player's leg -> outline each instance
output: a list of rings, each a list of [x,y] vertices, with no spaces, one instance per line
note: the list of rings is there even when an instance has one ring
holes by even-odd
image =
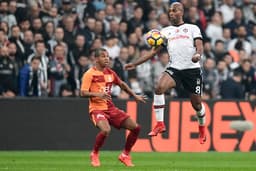
[[[199,126],[199,141],[201,144],[205,143],[206,139],[205,128],[205,108],[203,104],[201,99],[202,81],[201,70],[198,68],[194,69],[191,69],[185,70],[181,72],[182,81],[184,88],[188,90],[190,93],[190,97],[192,106],[196,112],[198,120]]]
[[[141,127],[134,121],[129,117],[123,121],[121,125],[121,127],[129,130],[130,131],[127,137],[124,150],[123,151],[119,156],[119,160],[125,164],[127,166],[134,166],[134,163],[133,165],[132,160],[130,154],[132,148],[136,142],[138,138]]]
[[[93,149],[90,155],[91,163],[91,165],[95,167],[100,166],[99,153],[100,148],[102,147],[105,141],[105,140],[109,134],[111,130],[109,123],[103,112],[97,111],[91,113],[91,117],[92,121],[96,124],[94,125],[100,129],[100,132],[97,134]]]
[[[199,140],[200,144],[204,144],[206,140],[205,127],[205,122],[206,118],[205,113],[205,108],[201,101],[201,95],[191,94],[190,99],[191,97],[191,103],[193,107],[196,112],[198,120],[199,126]]]
[[[173,79],[167,69],[167,72],[164,72],[157,84],[155,91],[153,105],[154,111],[156,115],[156,119],[157,123],[156,124],[152,130],[148,135],[151,136],[155,136],[159,133],[161,133],[165,131],[166,130],[164,122],[164,112],[165,102],[165,98],[164,94],[167,90],[176,86],[176,83],[174,79]]]

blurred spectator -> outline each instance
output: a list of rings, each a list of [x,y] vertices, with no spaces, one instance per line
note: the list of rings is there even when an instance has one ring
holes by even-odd
[[[230,42],[228,46],[228,50],[240,50],[244,49],[248,55],[251,55],[252,50],[252,46],[251,45],[246,39],[247,32],[245,26],[240,25],[237,29],[237,38],[232,39]]]
[[[64,31],[62,27],[57,27],[55,30],[54,34],[55,35],[50,38],[52,39],[47,42],[47,46],[49,46],[49,49],[50,53],[53,53],[53,48],[58,44],[62,44],[66,46],[66,50],[67,52],[67,48],[68,48],[66,44],[65,42],[64,44]]]
[[[222,40],[216,40],[215,42],[215,46],[213,51],[214,55],[215,58],[214,58],[216,62],[217,62],[223,59],[223,58],[227,51],[225,50],[224,43]]]
[[[56,28],[59,24],[59,23],[61,20],[62,16],[58,14],[58,10],[57,7],[52,7],[49,14],[50,16],[49,15],[49,20],[53,22],[55,27]]]
[[[0,29],[0,48],[7,45],[8,43],[8,38],[3,29]]]
[[[103,43],[101,38],[95,38],[92,43],[90,50],[91,51],[92,51],[103,46]]]
[[[237,33],[237,28],[242,25],[242,26],[246,26],[246,25],[243,14],[242,10],[240,8],[236,7],[234,13],[234,19],[233,19],[225,25],[225,27],[230,28],[231,32],[231,37],[233,38],[238,35],[235,34],[237,34],[236,31]]]
[[[119,23],[119,31],[120,39],[120,43],[119,45],[122,44],[120,45],[127,46],[128,44],[127,31],[128,27],[127,22],[123,20]]]
[[[234,5],[234,0],[223,0],[223,4],[221,5],[219,10],[221,11],[223,18],[223,23],[225,24],[231,21],[234,17],[235,6]]]
[[[86,41],[84,36],[82,35],[77,35],[76,38],[75,43],[69,51],[68,58],[68,63],[69,63],[71,67],[73,67],[78,64],[78,60],[79,58],[82,54],[89,55],[88,47],[86,45]]]
[[[2,0],[0,3],[0,22],[4,21],[8,23],[8,26],[9,28],[13,26],[13,25],[17,25],[17,22],[15,16],[13,14],[9,14],[8,5],[8,1],[6,0]]]
[[[24,32],[28,30],[30,30],[30,26],[31,26],[30,22],[28,18],[25,18],[21,21],[20,21],[19,25],[21,33],[22,40],[24,37]]]
[[[169,14],[163,13],[159,15],[158,19],[159,25],[162,27],[160,28],[166,27],[170,25],[170,23],[168,15]]]
[[[2,46],[0,52],[0,94],[1,92],[0,96],[2,95],[6,95],[15,96],[15,95],[17,91],[17,80],[15,66],[12,60],[10,59],[9,54],[8,47],[4,46]],[[5,94],[6,93],[8,94]]]
[[[17,48],[17,52],[18,56],[22,57],[25,53],[25,49],[23,45],[23,40],[21,38],[21,34],[19,26],[15,25],[11,27],[11,37],[9,38],[10,42],[11,42],[15,43]]]
[[[29,56],[33,53],[34,49],[33,50],[34,46],[33,48],[34,42],[34,36],[32,31],[30,30],[28,30],[24,32],[23,46],[25,50],[25,52],[23,56],[22,62],[25,63],[27,62],[28,55]]]
[[[228,50],[228,46],[231,40],[231,30],[229,28],[225,27],[223,29],[223,35],[222,33],[223,37],[222,39],[224,43],[225,50]]]
[[[14,64],[15,72],[16,70],[15,76],[18,77],[18,73],[20,69],[24,64],[22,60],[22,56],[18,56],[17,52],[17,48],[15,43],[9,43],[8,45],[8,49],[9,57],[13,63]]]
[[[242,79],[241,83],[244,87],[245,95],[246,93],[246,95],[247,100],[250,93],[251,93],[254,88],[255,90],[256,84],[256,72],[254,68],[253,68],[251,64],[251,60],[249,59],[244,59],[242,62],[240,67],[235,70],[236,71],[241,73],[242,76],[241,80]]]
[[[65,57],[65,52],[64,48],[61,44],[57,44],[54,48],[54,53],[49,62],[49,66],[48,71],[50,83],[50,95],[53,96],[58,96],[60,92],[60,88],[62,84],[66,84],[67,82],[68,73],[70,72],[70,67],[67,63],[67,59]]]
[[[124,7],[122,3],[117,1],[114,5],[114,10],[115,8],[114,12],[115,10],[114,16],[114,20],[118,23],[119,23],[123,20],[126,20],[127,18],[126,16]]]
[[[10,0],[9,3],[9,13],[13,15],[14,16],[15,16],[17,23],[17,24],[19,23],[27,17],[27,12],[26,8],[17,5],[17,0]]]
[[[222,99],[243,99],[244,97],[244,91],[243,87],[241,83],[242,76],[241,73],[237,72],[234,72],[232,77],[228,79],[221,84],[220,94]]]
[[[43,24],[41,18],[37,17],[38,18],[33,18],[32,21],[31,29],[33,32],[34,33],[43,33]]]
[[[210,39],[205,39],[203,43],[204,47],[204,51],[203,56],[207,58],[211,58],[214,59],[215,58],[211,44],[211,43]]]
[[[30,17],[30,19],[39,18],[41,16],[41,12],[39,7],[37,3],[33,3],[30,7],[29,5],[28,13],[28,17]]]
[[[71,14],[72,12],[72,4],[71,0],[62,0],[62,5],[60,7],[62,8],[59,9],[59,13],[64,16],[67,15]]]
[[[248,37],[248,41],[249,40],[251,44],[253,49],[251,49],[255,52],[253,53],[256,53],[256,24],[255,24],[252,29],[252,35]]]
[[[215,8],[213,2],[213,0],[203,0],[201,6],[201,8],[203,11],[207,21],[209,22],[211,18],[215,12]]]
[[[46,88],[43,86],[42,85],[44,84],[43,72],[40,68],[40,57],[33,56],[30,63],[25,65],[24,66],[20,71],[19,76],[19,95],[22,96],[35,96],[37,97],[42,95],[42,89]]]
[[[149,59],[148,61],[142,64],[137,66],[136,70],[137,74],[137,79],[139,80],[140,86],[141,87],[143,87],[143,90],[144,94],[151,98],[153,97],[154,82],[152,81],[153,79],[153,75],[151,62]],[[146,47],[141,47],[140,50],[140,56],[145,56],[148,52],[148,48]]]
[[[217,79],[216,86],[217,86],[215,90],[216,90],[215,95],[216,98],[220,98],[220,89],[221,85],[223,82],[224,81],[228,79],[230,74],[229,70],[227,66],[227,63],[223,60],[219,60],[217,64],[217,69],[215,71],[217,75]]]
[[[119,55],[120,51],[120,47],[118,46],[116,41],[115,40],[116,37],[113,35],[110,34],[106,36],[106,40],[103,46],[103,48],[104,48],[108,51],[110,58],[114,59]]]
[[[113,19],[114,21],[114,11],[115,13],[114,8],[112,5],[107,5],[105,9],[104,25],[105,33],[108,33],[110,30],[110,23]]]
[[[47,42],[54,36],[55,27],[53,22],[51,21],[47,21],[44,25],[43,29],[43,33],[44,41]]]
[[[103,38],[105,36],[104,31],[104,25],[102,21],[98,20],[97,19],[95,23],[95,27],[94,32],[96,36],[97,34],[97,37]]]
[[[72,89],[75,93],[76,96],[79,96],[80,89],[81,79],[83,75],[92,65],[91,61],[89,59],[86,55],[82,54],[78,59],[78,64],[76,65],[72,68],[71,69],[69,80],[71,84]]]
[[[96,19],[92,17],[88,17],[85,21],[85,26],[84,31],[83,33],[87,42],[89,46],[91,45],[93,40],[95,39],[95,35],[94,31],[96,22]]]
[[[124,65],[127,64],[129,57],[128,49],[127,47],[123,47],[120,49],[120,53],[119,56],[114,59],[113,69],[121,79],[122,80],[126,82],[128,85],[129,81],[128,83],[129,78],[128,71],[126,70],[124,70]]]
[[[75,35],[76,35],[78,31],[76,27],[75,29],[75,22],[73,18],[69,15],[70,16],[65,16],[62,21],[63,21],[64,31],[64,42],[69,46],[67,47],[72,47],[74,44],[75,39]]]
[[[250,20],[255,20],[252,7],[253,7],[253,5],[252,0],[243,0],[243,3],[241,7],[242,7],[242,11],[244,15],[244,18],[247,24]]]
[[[221,39],[223,37],[222,33],[223,35],[222,22],[222,17],[220,12],[215,12],[213,16],[212,16],[210,21],[206,29],[206,33],[207,35],[211,40],[212,44],[215,44],[215,42],[217,39]]]
[[[71,86],[68,84],[62,84],[60,88],[60,89],[59,97],[74,97],[75,96],[73,91],[72,90]]]
[[[42,77],[43,77],[41,81],[41,90],[42,96],[47,96],[48,94],[48,72],[47,74],[48,64],[49,60],[45,53],[46,53],[46,48],[44,42],[45,41],[40,40],[35,42],[35,50],[33,54],[31,54],[27,59],[29,60],[26,62],[30,63],[32,58],[35,56],[40,57],[40,68],[42,71]]]
[[[158,60],[154,62],[152,66],[153,67],[152,69],[153,71],[153,75],[154,87],[159,80],[160,76],[163,72],[164,72],[166,68],[168,63],[169,63],[169,56],[168,52],[163,50],[164,51],[161,51],[158,55]]]
[[[6,36],[9,35],[9,29],[8,22],[4,21],[1,21],[0,25],[0,29],[2,29],[6,35]]]
[[[43,0],[43,5],[41,9],[41,16],[40,16],[44,24],[45,23],[47,22],[52,20],[50,19],[52,19],[50,14],[51,12],[52,7],[53,5],[52,0]]]
[[[136,27],[142,27],[140,28],[145,29],[144,21],[142,19],[143,14],[143,10],[142,7],[138,6],[137,5],[134,9],[134,14],[133,18],[131,18],[128,22],[128,34],[132,33],[133,32],[134,32]]]
[[[211,93],[212,91],[212,96],[215,97],[217,93],[218,77],[217,73],[215,71],[216,64],[214,60],[215,59],[209,58],[208,58],[204,61],[203,68],[203,80],[205,84],[210,84],[208,85],[212,88]]]

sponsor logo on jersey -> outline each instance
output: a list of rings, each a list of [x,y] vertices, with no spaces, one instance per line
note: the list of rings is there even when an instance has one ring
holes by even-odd
[[[185,28],[184,27],[183,32],[187,33],[189,31],[187,30],[189,29]]]
[[[200,81],[201,82],[199,77],[198,79],[197,77],[197,85],[200,85]]]
[[[102,117],[102,119],[106,117],[102,114],[97,114],[96,117],[97,119],[101,119]]]

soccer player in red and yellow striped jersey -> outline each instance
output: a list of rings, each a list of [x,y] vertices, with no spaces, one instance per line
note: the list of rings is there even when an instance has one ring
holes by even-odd
[[[145,97],[137,95],[130,89],[126,83],[121,80],[114,71],[109,68],[109,58],[108,53],[104,48],[100,48],[95,50],[95,65],[91,68],[83,75],[82,79],[81,92],[81,96],[90,97],[89,105],[89,109],[90,117],[93,122],[100,130],[100,131],[96,137],[96,142],[95,142],[93,150],[90,155],[91,163],[94,167],[100,166],[99,153],[99,148],[103,145],[106,138],[110,132],[110,125],[118,129],[122,128],[130,130],[130,132],[127,138],[124,150],[119,156],[119,160],[127,166],[134,166],[131,160],[130,153],[131,149],[135,143],[138,137],[140,130],[140,126],[134,121],[123,111],[117,108],[113,103],[111,97],[111,88],[113,84],[119,85],[121,88],[134,97],[136,101],[145,103]]]

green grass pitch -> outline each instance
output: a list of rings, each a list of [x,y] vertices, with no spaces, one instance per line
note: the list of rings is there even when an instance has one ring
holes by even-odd
[[[100,156],[101,162],[101,167],[97,168],[90,167],[89,156],[89,151],[16,151],[0,151],[0,170],[17,171],[256,171],[256,152],[244,153],[239,152],[225,153],[210,152],[198,153],[159,153],[155,152],[149,153],[132,153],[133,160],[135,167],[131,168],[127,168],[117,160],[117,158],[120,152],[114,151],[102,151]]]

